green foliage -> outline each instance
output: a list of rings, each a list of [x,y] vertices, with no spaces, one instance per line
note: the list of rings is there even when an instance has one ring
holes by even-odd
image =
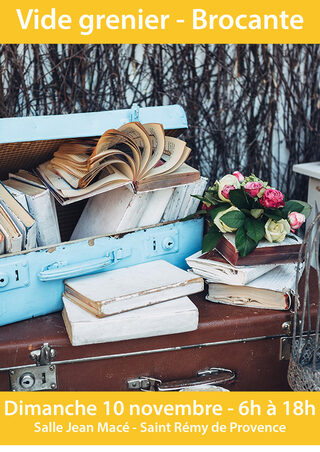
[[[202,252],[204,253],[210,251],[215,248],[219,240],[222,236],[221,232],[214,224],[209,230],[207,234],[204,235],[203,239],[202,248]]]
[[[260,240],[262,240],[265,234],[265,222],[262,220],[258,220],[253,218],[247,217],[246,216],[245,223],[245,228],[247,236],[251,239],[257,244],[258,244]]]
[[[235,240],[236,247],[241,257],[244,257],[250,253],[256,248],[257,244],[256,242],[249,237],[246,231],[244,226],[243,226],[237,230]]]
[[[231,190],[229,193],[229,198],[233,205],[236,207],[240,209],[248,209],[248,211],[251,207],[249,202],[248,197],[245,191],[241,189],[237,189],[235,190]]]
[[[223,223],[232,228],[239,228],[243,226],[245,219],[245,214],[239,210],[235,210],[226,213],[220,218]]]

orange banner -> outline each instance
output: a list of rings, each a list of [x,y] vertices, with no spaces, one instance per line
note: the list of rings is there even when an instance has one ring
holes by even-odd
[[[0,43],[7,43],[315,43],[319,43],[318,26],[320,5],[316,2],[300,2],[294,0],[259,2],[248,0],[241,2],[213,2],[209,0],[203,0],[199,3],[187,1],[180,5],[168,0],[156,3],[143,0],[136,2],[128,1],[107,3],[102,1],[88,2],[81,0],[72,3],[59,0],[52,2],[32,2],[22,0],[18,2],[3,2],[0,20]]]

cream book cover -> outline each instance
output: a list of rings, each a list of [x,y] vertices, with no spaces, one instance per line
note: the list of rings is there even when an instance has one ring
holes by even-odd
[[[62,314],[70,341],[74,347],[75,346],[98,343],[119,341],[173,334],[196,330],[198,326],[198,310],[188,297],[183,297],[176,299],[112,316],[103,318],[98,318],[84,310],[70,301],[65,297],[63,297],[64,309]]]
[[[115,270],[111,270],[101,273],[69,279],[65,281],[65,296],[89,311],[100,317],[108,316],[185,296],[202,291],[204,286],[203,279],[196,275],[191,275],[186,271],[179,268],[163,260],[155,261]]]

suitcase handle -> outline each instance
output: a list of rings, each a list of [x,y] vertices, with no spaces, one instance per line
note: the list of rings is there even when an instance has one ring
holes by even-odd
[[[108,255],[102,258],[89,260],[84,262],[76,263],[68,265],[66,262],[55,262],[44,269],[38,274],[38,278],[43,282],[67,279],[68,278],[76,277],[103,271],[111,265],[116,263],[120,260],[127,258],[131,255],[131,249],[125,249],[119,248],[109,252]]]
[[[206,370],[198,372],[197,376],[186,379],[176,380],[168,382],[163,382],[158,379],[150,377],[141,377],[137,379],[129,380],[127,383],[128,389],[146,391],[156,391],[163,392],[184,390],[193,386],[195,392],[198,386],[207,385],[215,385],[230,382],[236,378],[236,373],[230,369],[218,368],[210,368]]]
[[[79,263],[68,265],[64,265],[64,263],[58,262],[48,267],[42,271],[38,274],[39,280],[43,282],[59,280],[85,275],[98,272],[103,271],[109,266],[115,263],[115,259],[109,256],[104,258],[90,260],[84,263]]]

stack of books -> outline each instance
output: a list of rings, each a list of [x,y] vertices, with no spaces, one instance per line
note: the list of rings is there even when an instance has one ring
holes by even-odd
[[[295,295],[295,287],[298,255],[301,244],[301,239],[288,237],[285,241],[279,244],[262,241],[255,250],[244,258],[240,257],[235,247],[234,234],[225,234],[215,250],[204,254],[200,251],[186,259],[193,273],[203,277],[208,285],[208,293],[205,299],[209,301],[237,306],[281,310],[290,309]]]
[[[54,199],[51,195],[49,190],[41,183],[41,181],[28,172],[21,171],[17,174],[10,174],[9,179],[0,183],[0,254],[4,254],[18,252],[35,248],[38,246],[47,246],[59,243],[61,241],[57,215]]]
[[[71,279],[65,281],[65,291],[63,297],[64,306],[63,317],[70,340],[73,346],[97,343],[109,342],[179,333],[198,329],[198,310],[187,296],[202,291],[204,284],[203,278],[183,270],[163,260],[159,260],[134,266]]]

